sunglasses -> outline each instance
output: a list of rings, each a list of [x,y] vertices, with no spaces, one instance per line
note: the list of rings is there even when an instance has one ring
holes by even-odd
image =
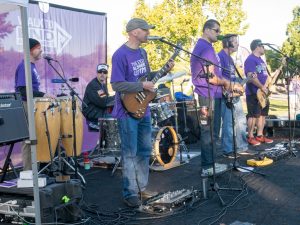
[[[209,29],[216,31],[215,32],[217,33],[221,33],[220,29],[212,28]]]
[[[108,74],[108,71],[98,71],[98,73]]]

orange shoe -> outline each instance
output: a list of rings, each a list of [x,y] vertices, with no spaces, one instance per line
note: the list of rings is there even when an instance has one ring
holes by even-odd
[[[262,143],[273,143],[273,140],[265,137],[266,136],[258,136],[254,139],[256,139],[256,141],[258,141]]]
[[[257,146],[261,144],[260,142],[256,140],[257,139],[253,137],[249,137],[247,141],[248,141],[249,144],[253,146]]]

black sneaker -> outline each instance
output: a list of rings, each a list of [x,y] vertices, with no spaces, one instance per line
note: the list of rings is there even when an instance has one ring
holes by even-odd
[[[133,197],[130,197],[123,199],[124,203],[128,206],[133,208],[138,207],[142,204],[141,200],[136,196],[131,196]]]

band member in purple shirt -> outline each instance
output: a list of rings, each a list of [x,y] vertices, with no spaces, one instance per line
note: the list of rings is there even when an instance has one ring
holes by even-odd
[[[31,38],[29,38],[30,55],[31,69],[32,83],[33,93],[33,97],[47,97],[54,98],[54,96],[40,91],[39,86],[40,88],[40,77],[35,65],[36,62],[41,59],[42,50],[40,42],[38,40]],[[22,60],[22,61],[18,66],[15,73],[15,88],[16,92],[20,92],[22,96],[22,98],[24,102],[24,106],[25,112],[27,112],[27,108],[26,99],[27,101],[26,92],[25,71],[24,60]],[[29,145],[24,142],[22,142],[22,150],[23,166],[23,170],[30,170],[31,168],[31,156],[30,145]]]
[[[190,62],[192,75],[192,80],[195,87],[195,92],[199,95],[200,113],[201,113],[200,118],[201,138],[200,138],[202,174],[207,175],[209,174],[213,165],[213,144],[210,133],[210,121],[214,124],[214,115],[213,111],[214,107],[214,103],[216,99],[220,100],[222,97],[222,86],[227,90],[233,89],[238,89],[239,91],[243,91],[242,87],[239,84],[230,86],[230,82],[222,78],[221,69],[218,67],[210,66],[209,71],[214,77],[209,79],[210,86],[205,77],[207,73],[204,60],[202,60],[192,55]],[[211,43],[218,41],[217,37],[220,33],[220,25],[218,21],[211,19],[206,21],[203,27],[203,34],[194,47],[193,54],[205,59],[217,65],[220,65],[218,57]]]
[[[269,111],[269,100],[267,103],[266,107],[262,108],[259,103],[257,97],[257,90],[260,89],[267,94],[268,90],[265,85],[268,75],[267,66],[260,56],[264,55],[264,47],[260,39],[255,39],[250,43],[250,48],[252,52],[247,58],[244,64],[245,74],[252,73],[257,73],[257,78],[253,79],[247,83],[246,88],[246,98],[248,114],[248,122],[247,120],[248,128],[248,143],[255,146],[264,143],[272,143],[272,140],[263,136],[263,131],[265,123],[265,116],[267,116]],[[256,124],[257,128],[257,135],[255,138],[253,133]]]
[[[234,158],[234,154],[233,135],[233,125],[235,128],[235,133],[236,149],[238,153],[247,154],[248,148],[248,144],[246,134],[246,117],[242,107],[242,103],[239,96],[233,97],[229,95],[227,96],[223,96],[221,103],[222,130],[221,134],[221,144],[224,157]],[[231,54],[237,51],[239,45],[238,40],[238,36],[235,34],[227,34],[222,41],[223,48],[218,54],[220,60],[221,66],[227,70],[222,69],[222,74],[224,78],[231,82],[238,82],[242,79],[237,76],[237,70],[234,64],[233,57],[232,59]],[[235,124],[233,124],[232,117],[232,109],[234,114],[234,120]]]
[[[124,44],[113,54],[112,61],[112,69],[111,82],[113,90],[116,91],[114,109],[113,108],[112,116],[118,119],[118,125],[121,141],[122,164],[123,184],[123,197],[124,203],[130,207],[136,207],[141,205],[141,198],[147,198],[157,194],[145,189],[148,183],[149,167],[149,161],[152,149],[151,136],[151,124],[150,111],[148,106],[144,117],[137,119],[131,117],[123,106],[121,100],[121,93],[125,93],[140,92],[144,90],[154,91],[154,85],[151,81],[139,82],[138,78],[149,75],[150,71],[146,52],[140,45],[147,42],[147,38],[150,29],[155,28],[144,20],[139,18],[133,18],[128,23],[125,30],[128,34],[128,41]],[[174,65],[173,60],[169,64],[170,71]]]

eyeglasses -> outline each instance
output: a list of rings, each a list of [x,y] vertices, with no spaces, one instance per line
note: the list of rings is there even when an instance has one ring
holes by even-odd
[[[210,29],[215,31],[217,33],[221,33],[220,29],[214,28],[210,28]]]
[[[100,73],[104,74],[108,74],[108,71],[98,71],[98,73],[99,73],[102,74]]]

